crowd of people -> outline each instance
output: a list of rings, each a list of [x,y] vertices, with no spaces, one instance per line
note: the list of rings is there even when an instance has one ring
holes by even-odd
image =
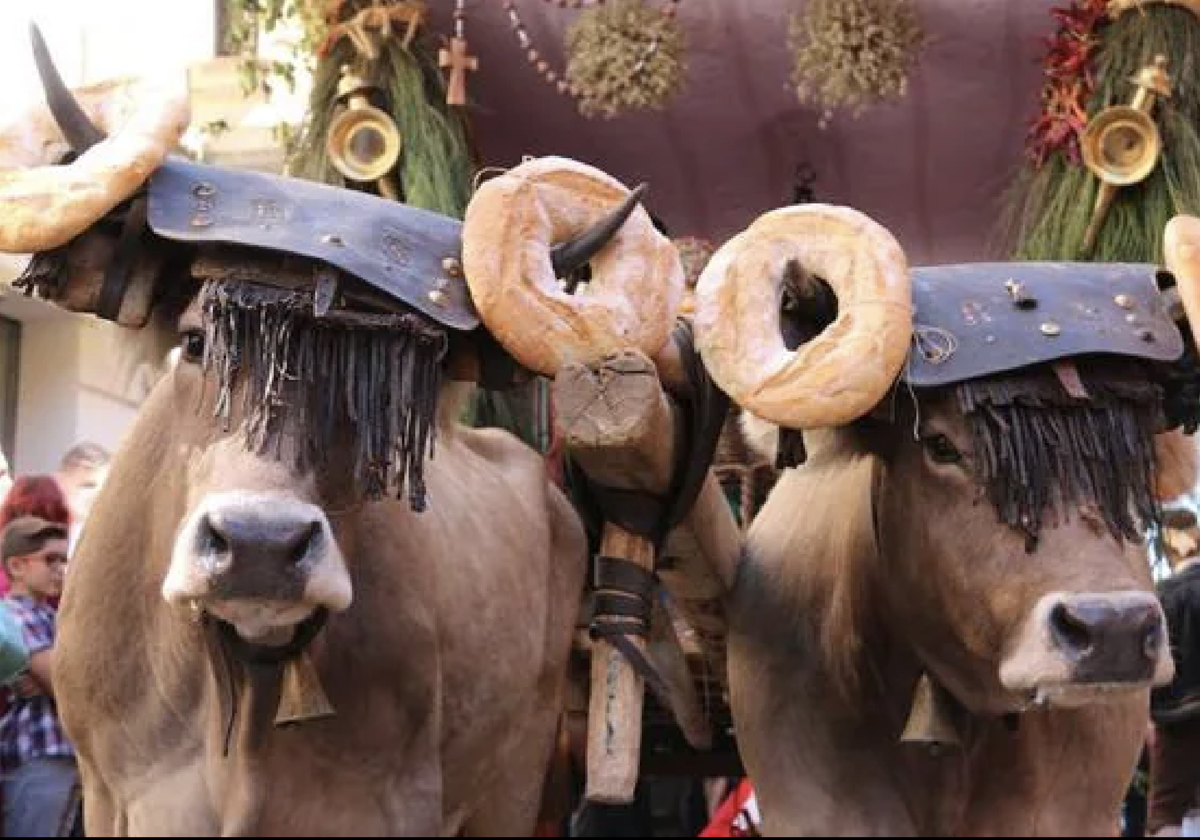
[[[7,459],[0,453],[0,597],[0,766],[4,836],[47,837],[82,834],[78,773],[72,748],[57,716],[51,667],[56,634],[57,609],[73,549],[89,513],[93,499],[106,478],[110,456],[102,446],[85,441],[65,452],[55,473],[12,476]]]

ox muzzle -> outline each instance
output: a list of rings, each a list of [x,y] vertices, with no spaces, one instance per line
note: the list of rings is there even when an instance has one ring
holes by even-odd
[[[1155,596],[1143,591],[1079,594],[1053,593],[1040,599],[1001,664],[1000,679],[1007,690],[1030,696],[1035,703],[1068,706],[1091,702],[1106,693],[1140,689],[1168,684],[1175,674],[1163,612]]]
[[[189,516],[176,539],[169,570],[161,591],[168,602],[199,608],[230,624],[246,640],[272,642],[284,631],[289,631],[322,608],[335,613],[346,609],[352,601],[352,587],[346,565],[323,510],[284,492],[234,491],[208,494]]]

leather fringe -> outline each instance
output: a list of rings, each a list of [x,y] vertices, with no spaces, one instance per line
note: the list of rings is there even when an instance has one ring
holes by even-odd
[[[393,489],[399,498],[406,490],[411,507],[418,512],[426,507],[423,461],[434,452],[437,404],[448,341],[446,332],[415,313],[372,319],[365,315],[357,323],[313,317],[311,293],[277,289],[249,283],[210,281],[203,291],[207,330],[204,369],[217,383],[216,415],[230,425],[235,392],[241,388],[241,419],[246,423],[249,445],[260,454],[291,460],[297,471],[324,470],[348,422],[353,430],[356,480],[367,498],[377,499]]]
[[[1026,534],[1026,549],[1033,552],[1047,514],[1056,521],[1081,505],[1094,504],[1114,538],[1138,541],[1146,528],[1161,521],[1161,509],[1155,493],[1156,469],[1154,435],[1163,429],[1161,388],[1146,381],[1145,374],[1108,360],[1089,368],[1082,360],[1078,364],[1089,398],[1071,397],[1051,371],[1004,376],[968,382],[956,387],[959,404],[970,424],[974,438],[977,477],[986,488],[1001,520]]]

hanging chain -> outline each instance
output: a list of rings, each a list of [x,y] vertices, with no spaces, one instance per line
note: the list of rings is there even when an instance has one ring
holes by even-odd
[[[515,0],[504,0],[503,7],[508,15],[511,29],[528,62],[546,82],[554,86],[560,94],[579,97],[579,90],[567,81],[564,74],[554,70],[536,47],[523,22],[517,9]],[[603,6],[606,0],[543,0],[554,6],[576,10]],[[647,46],[645,51],[632,70],[632,77],[642,72],[661,45],[661,36],[656,36]],[[667,0],[660,11],[664,18],[675,17],[680,0]]]

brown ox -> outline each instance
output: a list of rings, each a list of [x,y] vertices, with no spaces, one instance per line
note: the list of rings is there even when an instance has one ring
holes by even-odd
[[[535,454],[504,433],[466,429],[454,423],[455,401],[443,405],[437,453],[426,472],[432,506],[418,515],[402,502],[363,503],[353,497],[347,475],[302,476],[248,452],[237,436],[221,434],[208,417],[195,411],[203,381],[196,364],[185,360],[150,395],[120,451],[75,557],[62,607],[55,684],[63,719],[80,755],[88,835],[377,835],[520,834],[531,832],[556,725],[563,674],[581,586],[586,548],[578,521]],[[254,638],[269,636],[264,628],[306,619],[318,604],[339,610],[309,649],[337,715],[283,729],[272,725],[280,678],[278,666],[247,664],[237,683],[235,733],[227,744],[228,707],[213,671],[202,625],[187,618],[194,599]],[[188,570],[207,559],[200,546],[216,538],[229,547],[212,578],[238,595],[222,599],[204,571]],[[281,589],[294,592],[296,568],[303,568],[304,593],[276,609]]]
[[[743,564],[730,597],[729,684],[739,747],[760,801],[766,833],[781,835],[1111,835],[1148,727],[1148,688],[1171,678],[1172,669],[1162,613],[1154,597],[1140,527],[1155,518],[1155,460],[1164,486],[1187,487],[1196,481],[1195,452],[1170,437],[1171,461],[1154,457],[1159,399],[1147,378],[1152,365],[1114,355],[1080,360],[1055,372],[1050,363],[959,378],[938,371],[1016,350],[1035,363],[1052,330],[1039,330],[1059,304],[1053,295],[1093,294],[1121,320],[1105,269],[1013,266],[963,267],[962,276],[982,281],[960,292],[948,281],[916,301],[916,322],[948,329],[924,331],[914,353],[901,384],[866,417],[804,433],[808,461],[783,475],[748,532]],[[847,237],[788,246],[776,229],[770,242],[743,244],[758,259],[781,258],[792,246],[809,269],[845,287],[846,272],[897,258]],[[792,268],[785,330],[830,323],[828,288]],[[700,283],[710,303],[750,259],[717,255],[717,274]],[[922,348],[944,351],[921,370],[949,381],[942,387],[913,387]],[[1121,333],[1066,321],[1063,342]],[[1157,293],[1147,268],[1138,312],[1155,312]],[[747,423],[768,452],[776,449],[772,425]],[[730,335],[705,338],[720,371]],[[1032,274],[1034,306],[1009,293]],[[736,286],[739,305],[765,279],[745,277]],[[1139,409],[1106,401],[1116,393],[1145,401]],[[823,385],[852,391],[853,372]],[[792,210],[797,219],[826,211]],[[865,255],[839,262],[838,253]]]
[[[60,615],[53,682],[62,718],[79,754],[88,835],[175,835],[529,835],[556,731],[565,668],[585,571],[586,541],[577,515],[549,480],[539,455],[505,432],[464,428],[453,384],[436,393],[436,455],[427,460],[419,438],[410,452],[421,462],[429,509],[419,513],[403,501],[367,501],[362,483],[364,417],[407,411],[407,406],[377,409],[422,388],[399,369],[357,366],[357,383],[332,377],[322,394],[301,384],[349,357],[291,356],[260,334],[230,332],[212,308],[215,291],[196,296],[194,284],[174,330],[183,353],[147,400],[118,452],[75,556]],[[0,174],[0,248],[59,249],[139,187],[182,127],[169,109],[135,114],[125,129],[80,156],[76,165]],[[308,661],[337,714],[276,727],[277,706]],[[99,140],[48,70],[55,114],[69,139]],[[343,405],[343,393],[363,396],[315,437],[323,405]],[[399,227],[414,216],[392,202],[369,205]],[[63,149],[58,137],[23,144],[32,158]],[[294,315],[297,332],[314,320],[315,295]],[[267,395],[284,398],[264,408],[257,376],[282,383]],[[199,181],[185,192],[203,200],[224,190]],[[380,363],[394,358],[378,344],[356,346]],[[275,431],[266,446],[247,429],[250,420]],[[166,278],[177,286],[191,282],[185,270]],[[308,460],[277,457],[280,452],[308,452]],[[337,321],[320,335],[339,342]],[[373,313],[391,324],[412,317]]]

